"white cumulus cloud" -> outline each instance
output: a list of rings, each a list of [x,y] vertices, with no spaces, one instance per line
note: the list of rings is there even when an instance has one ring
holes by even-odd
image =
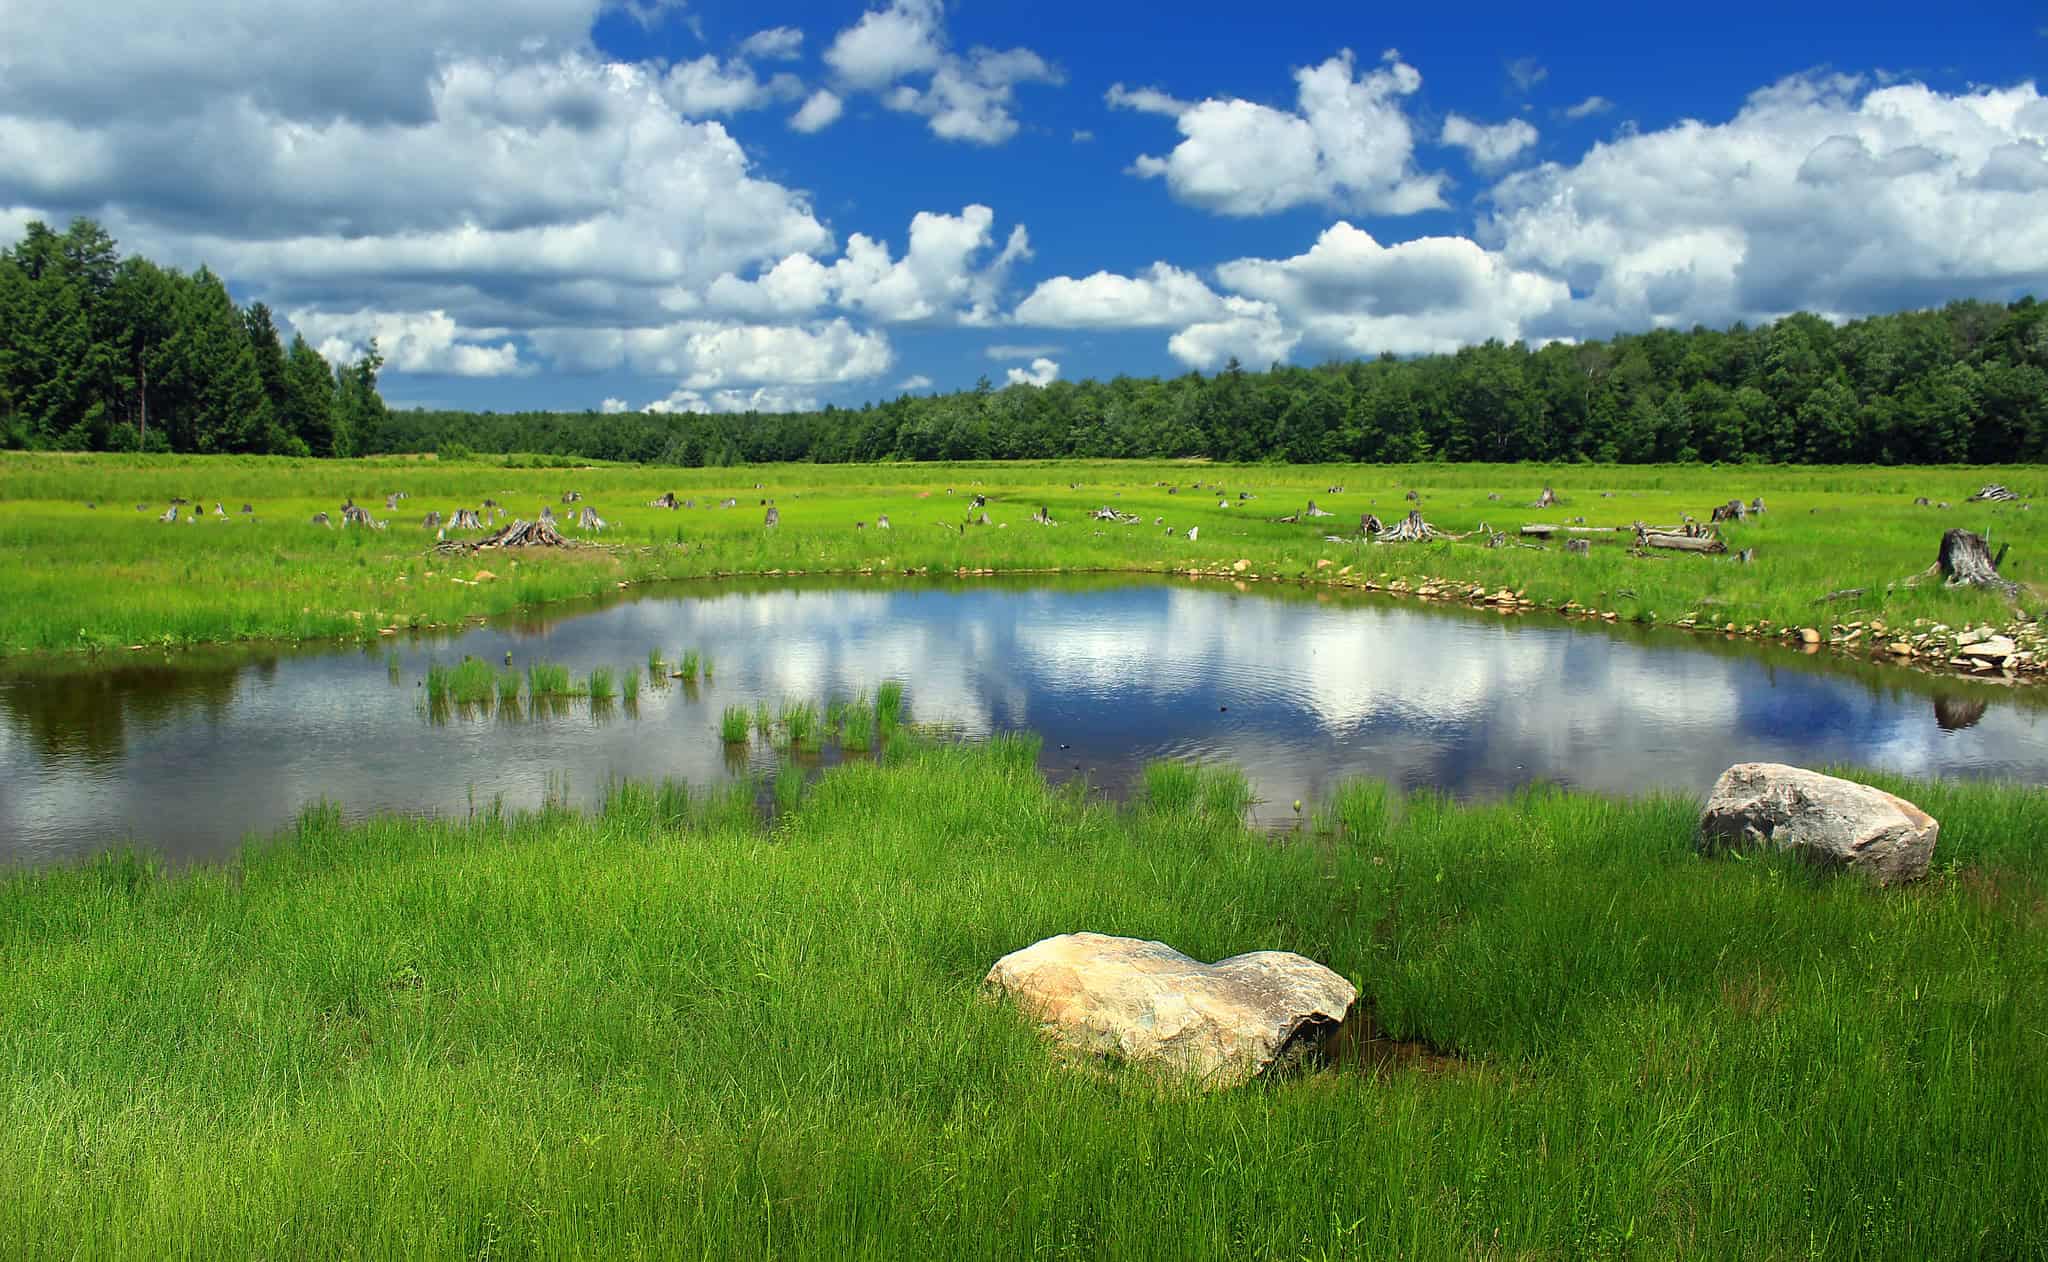
[[[800,29],[789,26],[779,26],[758,31],[740,44],[740,55],[763,60],[790,60],[800,56],[804,35]]]
[[[1182,141],[1165,156],[1139,156],[1131,168],[1135,175],[1163,178],[1176,199],[1225,215],[1263,215],[1302,205],[1326,205],[1397,215],[1443,207],[1444,176],[1419,172],[1413,162],[1414,132],[1400,102],[1420,89],[1421,74],[1389,50],[1378,67],[1359,74],[1348,49],[1323,63],[1296,71],[1298,110],[1284,111],[1238,98],[1211,98],[1188,106],[1158,93],[1112,91],[1112,103],[1174,115]]]
[[[1440,144],[1465,149],[1475,166],[1483,170],[1490,170],[1506,165],[1538,140],[1538,130],[1524,120],[1514,119],[1495,125],[1481,124],[1453,112],[1446,119],[1440,135]]]
[[[531,334],[533,344],[571,371],[607,371],[623,367],[645,374],[677,378],[682,389],[699,391],[738,385],[820,385],[868,380],[884,374],[894,361],[887,337],[878,331],[859,330],[842,318],[815,325],[767,325],[688,320],[662,326],[619,328],[592,327],[542,329]]]
[[[944,321],[971,325],[988,324],[996,318],[1002,286],[1012,265],[1030,257],[1028,232],[1019,224],[992,257],[994,212],[987,206],[970,205],[956,215],[922,211],[912,219],[905,255],[894,258],[887,242],[856,233],[849,238],[842,257],[828,265],[804,254],[787,256],[750,281],[729,273],[718,278],[708,289],[706,299],[713,308],[751,315],[805,315],[831,303],[885,323]]]
[[[1039,357],[1031,362],[1028,368],[1012,367],[1007,370],[1007,380],[1009,385],[1021,385],[1042,388],[1049,385],[1059,377],[1060,365],[1049,358]]]
[[[726,115],[789,101],[803,95],[802,83],[793,75],[779,74],[762,81],[748,63],[735,59],[721,61],[717,56],[708,55],[672,66],[663,79],[664,96],[685,116]]]
[[[841,117],[844,108],[842,98],[830,90],[818,89],[811,94],[789,120],[789,128],[804,134],[815,133],[829,127]]]
[[[678,389],[665,398],[650,402],[642,411],[654,413],[783,413],[817,411],[821,405],[815,396],[782,388],[763,387],[750,390],[727,389],[707,392],[691,389]]]
[[[413,373],[437,373],[468,377],[518,376],[532,371],[532,366],[521,362],[516,346],[509,340],[490,345],[473,339],[503,338],[505,329],[462,329],[443,311],[391,312],[364,309],[346,313],[300,310],[287,313],[286,320],[332,363],[345,363],[359,359],[373,337],[389,369]]]
[[[1223,314],[1223,300],[1194,273],[1159,261],[1136,278],[1102,271],[1083,278],[1060,276],[1044,281],[1015,308],[1014,319],[1020,325],[1054,328],[1123,328],[1174,327]]]
[[[847,90],[877,93],[887,108],[924,117],[931,132],[942,139],[989,145],[1004,143],[1020,129],[1013,112],[1016,86],[1029,83],[1057,84],[1064,81],[1060,71],[1028,48],[1003,50],[975,47],[963,55],[950,50],[939,0],[895,0],[886,8],[870,10],[836,36],[824,59]]]

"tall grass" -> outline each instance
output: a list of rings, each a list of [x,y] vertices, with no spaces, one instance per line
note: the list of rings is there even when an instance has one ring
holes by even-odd
[[[452,704],[462,706],[489,705],[496,694],[496,673],[489,664],[473,657],[465,657],[460,663],[450,666],[439,663],[430,663],[425,680],[427,698],[430,704],[441,706]]]
[[[700,666],[700,654],[695,650],[686,650],[681,654],[680,663],[678,669],[685,683],[694,683],[698,678]]]
[[[874,737],[875,711],[865,698],[857,698],[843,711],[841,723],[841,745],[844,750],[852,752],[865,752],[872,748]]]
[[[589,673],[584,688],[585,694],[595,703],[609,702],[615,697],[617,688],[617,679],[612,667],[595,667]]]
[[[629,707],[637,705],[641,689],[641,677],[637,671],[623,669],[619,674],[623,702]]]
[[[796,810],[803,800],[806,786],[806,772],[792,760],[786,758],[779,764],[773,780],[772,790],[775,812],[780,817],[786,817]]]
[[[2048,1238],[2048,917],[2048,799],[2033,790],[1886,780],[1943,821],[1935,875],[1917,887],[1879,892],[1774,858],[1702,860],[1691,847],[1696,801],[1622,801],[1545,789],[1482,808],[1346,785],[1309,812],[1335,831],[1277,841],[1209,809],[1208,773],[1148,772],[1146,801],[1127,810],[1045,787],[1021,742],[983,748],[913,747],[891,765],[847,764],[803,787],[799,766],[776,778],[772,835],[755,808],[755,787],[612,786],[599,812],[352,821],[324,806],[227,867],[171,877],[133,852],[0,881],[0,1252],[22,1257],[206,1256],[634,1256],[676,1240],[711,1258],[946,1256],[1116,1258],[2039,1257]],[[1079,928],[1160,940],[1205,960],[1262,948],[1301,951],[1357,982],[1395,1048],[1292,1081],[1202,1095],[1128,1067],[1081,1071],[1048,1052],[1030,1021],[977,993],[993,960],[1042,937]]]
[[[809,701],[784,702],[779,721],[779,726],[783,743],[794,749],[804,752],[817,752],[822,746],[823,728],[817,706]]]
[[[729,745],[743,744],[748,740],[749,728],[749,713],[741,706],[726,706],[722,714],[720,728],[722,741]]]
[[[658,681],[664,679],[667,674],[666,664],[661,655],[661,650],[657,647],[649,650],[647,662],[649,678]]]
[[[901,681],[884,681],[877,690],[875,708],[880,723],[885,727],[894,727],[902,720],[905,688]]]
[[[528,694],[535,699],[569,697],[577,694],[568,667],[556,663],[536,662],[528,664],[527,673]]]

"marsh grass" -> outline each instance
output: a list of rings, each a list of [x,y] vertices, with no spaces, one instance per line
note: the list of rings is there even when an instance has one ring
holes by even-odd
[[[784,702],[779,721],[778,728],[783,744],[800,752],[815,753],[823,747],[824,731],[817,706],[811,701]]]
[[[856,699],[842,711],[840,729],[840,742],[843,749],[850,752],[866,752],[872,748],[874,739],[875,711],[865,698]]]
[[[726,706],[722,712],[720,727],[722,741],[728,745],[745,744],[748,739],[750,722],[748,712],[741,706]]]
[[[763,700],[757,703],[753,713],[753,723],[756,734],[765,742],[772,741],[774,734],[775,717],[767,702]]]
[[[613,700],[617,692],[617,676],[611,667],[595,667],[590,671],[583,690],[594,704],[608,703]]]
[[[875,708],[879,721],[886,727],[893,728],[901,722],[903,715],[905,687],[900,681],[884,681],[878,688],[875,700]]]
[[[1701,860],[1691,845],[1698,802],[1531,791],[1482,807],[1346,784],[1307,812],[1327,833],[1277,841],[1229,817],[1221,768],[1147,772],[1145,799],[1126,809],[1044,784],[1030,740],[940,747],[899,728],[887,764],[847,763],[803,787],[799,766],[769,787],[775,822],[762,820],[757,786],[608,785],[598,810],[477,808],[467,820],[345,817],[323,805],[229,865],[171,876],[133,851],[0,880],[0,1252],[19,1258],[212,1256],[638,1256],[669,1240],[714,1258],[953,1256],[1105,1258],[2039,1257],[2048,1241],[2048,916],[2048,797],[2036,790],[1879,779],[1943,821],[1934,875],[1915,887],[1880,892],[1775,858]],[[1128,1068],[1079,1073],[1047,1050],[1026,1018],[979,995],[992,961],[1035,940],[1080,928],[1160,940],[1206,961],[1260,948],[1303,952],[1358,983],[1386,1034],[1421,1050],[1224,1093],[1194,1093]]]
[[[528,693],[534,699],[554,699],[571,697],[577,695],[570,673],[565,665],[546,662],[529,663],[526,673]]]
[[[427,699],[430,705],[488,706],[496,695],[496,673],[490,665],[474,657],[467,657],[452,667],[438,662],[429,664],[425,682]]]
[[[649,650],[647,662],[648,676],[658,683],[664,680],[668,673],[666,664],[661,655],[661,650],[657,647]]]
[[[500,706],[516,705],[519,700],[522,681],[522,677],[516,670],[506,669],[498,673],[496,679],[497,698]]]
[[[641,690],[641,677],[637,671],[624,670],[620,671],[620,683],[623,703],[629,707],[637,706]]]
[[[798,809],[805,795],[807,779],[806,771],[792,760],[785,757],[780,763],[773,778],[772,791],[774,809],[777,816],[784,819]]]

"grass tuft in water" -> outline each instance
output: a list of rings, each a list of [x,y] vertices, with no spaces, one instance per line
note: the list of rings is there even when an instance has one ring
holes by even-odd
[[[681,655],[680,663],[678,669],[685,683],[694,683],[699,676],[701,661],[700,654],[695,650],[685,650]]]
[[[749,713],[745,708],[738,706],[727,706],[722,713],[720,728],[722,740],[729,745],[743,744],[748,740],[750,721]]]
[[[630,707],[637,704],[640,695],[642,679],[637,671],[624,670],[619,673],[624,704]]]
[[[803,752],[816,752],[822,747],[823,731],[818,710],[813,702],[785,703],[781,716],[780,725],[784,741],[788,746]]]
[[[464,706],[489,705],[496,692],[496,675],[488,664],[474,657],[465,657],[460,663],[451,667],[436,662],[429,665],[425,683],[428,702],[432,705],[452,705]]]
[[[539,662],[530,664],[526,672],[529,696],[535,700],[571,697],[576,694],[569,671],[566,667],[555,663]]]
[[[515,670],[508,669],[498,673],[496,686],[499,704],[503,706],[516,704],[520,696],[522,681],[521,675]]]
[[[753,713],[753,723],[756,734],[764,741],[772,740],[774,733],[774,715],[766,701],[758,702]]]
[[[864,697],[856,700],[842,712],[841,743],[843,749],[854,752],[865,752],[872,748],[874,738],[875,712]]]
[[[649,678],[659,681],[667,675],[666,664],[661,654],[661,650],[657,647],[649,650],[647,662]]]
[[[878,717],[883,725],[892,728],[902,721],[904,702],[904,685],[899,681],[884,681],[877,690],[875,706]]]
[[[616,693],[617,681],[613,670],[608,667],[597,667],[592,670],[587,679],[585,691],[594,703],[602,703],[611,701]]]

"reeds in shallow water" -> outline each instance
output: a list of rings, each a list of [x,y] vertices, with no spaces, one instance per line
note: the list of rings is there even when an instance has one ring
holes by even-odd
[[[597,704],[610,702],[616,694],[617,683],[614,671],[608,667],[598,667],[592,669],[587,678],[585,690],[593,704]]]
[[[576,695],[568,669],[560,664],[542,662],[530,664],[527,670],[528,694],[535,699],[568,697]]]
[[[750,714],[741,706],[727,706],[722,713],[720,729],[722,740],[729,745],[745,744],[748,739],[750,723]]]

